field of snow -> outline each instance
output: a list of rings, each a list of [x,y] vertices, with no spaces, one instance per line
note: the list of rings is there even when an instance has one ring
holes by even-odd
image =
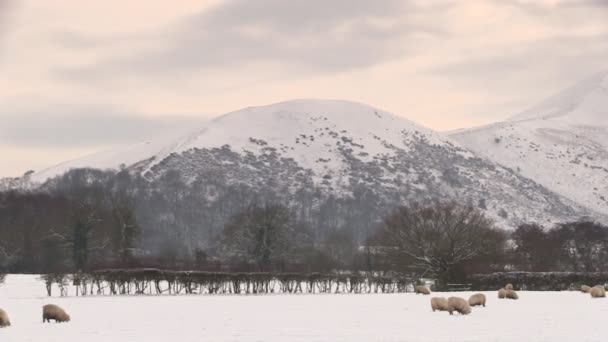
[[[487,293],[488,303],[486,308],[474,308],[470,316],[450,316],[445,312],[431,312],[430,297],[412,294],[370,295],[339,295],[191,296],[162,296],[92,297],[46,298],[44,285],[33,276],[11,275],[0,289],[0,306],[10,314],[12,327],[0,330],[0,342],[56,341],[69,342],[123,342],[140,341],[144,342],[227,341],[500,341],[608,341],[608,330],[601,322],[608,309],[608,299],[592,299],[587,295],[576,292],[521,292],[519,301],[498,300],[494,292]],[[72,322],[64,324],[42,324],[41,306],[48,303],[55,303],[65,308],[72,317]],[[468,298],[471,293],[451,294]]]

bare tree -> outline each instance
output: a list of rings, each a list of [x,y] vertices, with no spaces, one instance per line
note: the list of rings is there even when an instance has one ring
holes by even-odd
[[[226,254],[244,260],[254,260],[260,270],[268,270],[271,264],[284,262],[289,255],[294,251],[299,239],[299,227],[294,221],[293,216],[289,209],[280,205],[267,205],[263,207],[252,206],[237,215],[225,226],[222,243]]]
[[[581,221],[561,224],[552,229],[549,234],[554,242],[558,245],[559,251],[560,269],[568,269],[575,272],[591,272],[606,271],[605,265],[608,260],[608,228],[598,223],[587,221]]]
[[[124,194],[111,197],[112,207],[113,228],[112,237],[112,242],[114,253],[120,260],[123,266],[128,264],[132,261],[134,254],[138,237],[140,233],[140,228],[137,221],[135,213],[135,200]]]
[[[377,236],[373,239],[377,251],[391,255],[395,263],[410,264],[421,271],[425,275],[438,277],[440,284],[463,279],[464,267],[466,263],[504,250],[506,237],[504,232],[495,228],[492,221],[484,216],[480,211],[470,206],[462,206],[455,203],[441,203],[431,206],[423,207],[416,205],[399,207],[387,217]]]
[[[76,270],[80,272],[86,270],[89,265],[90,255],[92,251],[105,249],[108,244],[105,240],[100,243],[94,244],[94,242],[100,242],[94,239],[95,230],[102,220],[98,217],[98,208],[84,201],[75,203],[71,217],[72,221],[68,229],[68,233],[64,234],[53,231],[52,237],[63,243],[65,247],[71,249],[73,264]]]
[[[553,271],[557,270],[557,263],[559,260],[559,241],[552,236],[551,232],[536,224],[522,224],[511,235],[514,245],[512,258],[517,269],[524,271],[542,272]]]

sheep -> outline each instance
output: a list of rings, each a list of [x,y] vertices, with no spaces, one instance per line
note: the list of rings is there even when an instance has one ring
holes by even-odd
[[[504,287],[506,291],[507,290],[512,290],[514,289],[512,284],[508,283],[510,284],[508,284]]]
[[[56,305],[53,304],[43,305],[43,322],[50,322],[50,320],[54,320],[57,323],[68,322],[70,321],[70,317],[63,309]]]
[[[7,313],[2,309],[0,307],[0,328],[11,326],[11,323]]]
[[[498,292],[498,298],[501,299],[505,299],[506,297],[506,290],[503,288],[501,288]]]
[[[415,291],[416,294],[430,295],[431,293],[429,289],[424,286],[416,286]]]
[[[513,290],[506,290],[506,299],[518,300],[518,294]]]
[[[479,294],[475,294],[470,297],[468,302],[471,307],[477,306],[481,305],[481,306],[485,307],[486,301],[486,297],[484,294],[478,293]]]
[[[598,285],[591,288],[589,292],[592,298],[601,298],[606,297],[606,293],[605,290],[603,286]]]
[[[446,298],[442,297],[435,297],[431,298],[431,305],[433,312],[438,311],[447,311],[448,309],[448,301]]]
[[[471,313],[471,308],[469,304],[465,299],[457,297],[449,297],[448,300],[448,311],[450,315],[453,315],[454,310],[462,315],[467,315]]]
[[[589,293],[591,289],[592,288],[586,285],[582,285],[580,289],[581,292],[585,293]]]

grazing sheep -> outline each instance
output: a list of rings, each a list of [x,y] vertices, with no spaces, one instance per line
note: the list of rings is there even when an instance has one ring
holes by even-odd
[[[603,286],[598,285],[591,288],[589,292],[592,298],[601,298],[606,297],[606,293],[605,290]]]
[[[509,283],[510,284],[507,284],[504,288],[507,290],[513,290],[513,285]]]
[[[430,295],[431,293],[429,289],[424,286],[416,286],[415,291],[416,294]]]
[[[501,288],[498,292],[498,298],[501,299],[505,299],[506,297],[506,290],[503,288]]]
[[[448,300],[448,311],[452,316],[454,311],[458,312],[462,315],[467,315],[471,313],[471,308],[469,304],[465,299],[457,297],[449,297]]]
[[[7,313],[2,309],[0,309],[0,328],[11,326],[11,323]]]
[[[435,297],[431,298],[431,305],[433,312],[438,311],[447,311],[448,309],[448,301],[446,298],[442,297]]]
[[[484,294],[478,293],[479,294],[475,294],[470,297],[468,302],[471,307],[478,306],[482,305],[481,306],[485,307],[486,301],[486,297]]]
[[[592,288],[586,285],[582,285],[580,291],[581,289],[581,292],[585,293],[589,293],[591,289]]]
[[[57,323],[66,322],[70,322],[70,317],[63,309],[56,305],[53,304],[43,305],[43,322],[50,322],[50,320],[54,320]]]
[[[518,296],[517,293],[513,290],[506,290],[506,299],[518,300]]]

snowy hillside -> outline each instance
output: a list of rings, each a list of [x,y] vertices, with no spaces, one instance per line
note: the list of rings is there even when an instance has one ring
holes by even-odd
[[[518,173],[533,180],[555,192],[595,211],[608,214],[608,73],[600,73],[554,96],[540,104],[506,121],[482,127],[452,133],[450,137],[477,153],[504,166],[514,169]]]
[[[354,198],[361,203],[362,211],[372,210],[376,215],[400,204],[413,201],[452,200],[470,203],[481,208],[503,225],[512,227],[521,222],[558,222],[595,214],[548,190],[513,171],[481,158],[455,143],[449,138],[397,116],[369,106],[351,102],[316,100],[295,100],[262,107],[249,108],[227,114],[209,122],[197,133],[164,144],[154,143],[131,146],[123,150],[99,154],[60,165],[32,175],[33,180],[42,181],[76,167],[115,168],[122,164],[152,180],[176,170],[190,183],[198,179],[212,179],[219,185],[243,184],[261,193],[279,193],[282,201],[291,202],[305,190],[316,189],[327,196]]]
[[[83,168],[89,167],[103,170],[108,169],[112,169],[116,170],[123,166],[129,166],[156,156],[172,142],[171,137],[157,140],[141,142],[113,150],[99,152],[85,157],[67,161],[32,174],[29,179],[36,183],[41,183],[51,178],[58,176],[72,169]]]
[[[522,113],[511,118],[509,121],[514,122],[529,120],[546,120],[557,121],[570,124],[576,126],[599,126],[608,127],[608,117],[607,113],[608,97],[608,71],[606,72],[598,73],[583,81],[551,97],[538,105],[531,108]]]
[[[344,153],[350,153],[362,162],[371,162],[383,157],[395,155],[395,143],[402,146],[407,146],[415,140],[424,139],[430,144],[445,144],[447,139],[409,121],[386,112],[365,105],[343,101],[295,100],[268,106],[248,108],[224,115],[212,121],[200,131],[171,145],[156,156],[156,160],[149,164],[146,171],[154,168],[172,153],[181,153],[194,149],[211,148],[229,145],[232,151],[258,154],[279,153],[281,158],[292,159],[299,165],[311,170],[315,176],[315,182],[321,182],[332,177],[334,186],[339,181],[332,176],[345,174],[347,165],[343,159]]]

